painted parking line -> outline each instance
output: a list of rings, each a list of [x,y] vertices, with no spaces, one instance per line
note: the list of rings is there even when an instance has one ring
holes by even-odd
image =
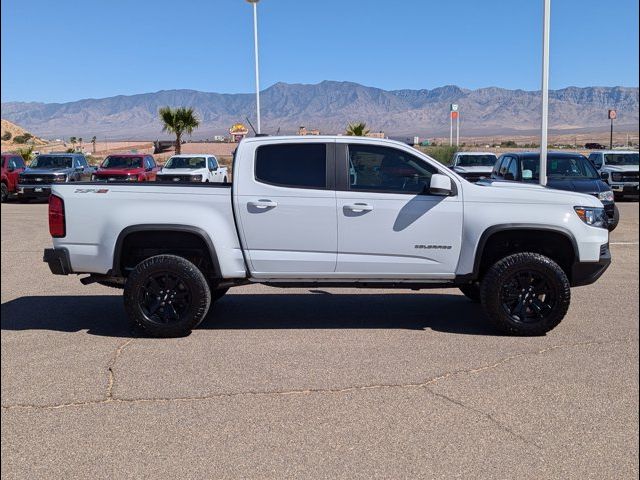
[[[639,245],[639,242],[635,241],[637,242],[610,242],[610,245]]]

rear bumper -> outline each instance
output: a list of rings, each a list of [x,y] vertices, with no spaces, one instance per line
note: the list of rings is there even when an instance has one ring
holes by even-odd
[[[52,273],[56,275],[67,275],[73,272],[70,264],[68,251],[64,248],[60,249],[44,249],[43,261],[48,264]]]
[[[608,243],[601,246],[601,250],[600,259],[596,262],[575,262],[572,268],[571,286],[574,287],[592,284],[598,280],[611,264],[611,256]]]

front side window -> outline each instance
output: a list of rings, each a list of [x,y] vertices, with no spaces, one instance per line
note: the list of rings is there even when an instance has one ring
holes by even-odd
[[[506,175],[510,161],[511,161],[512,157],[508,156],[505,156],[502,161],[500,167],[499,172],[499,176],[503,177]]]
[[[209,157],[209,168],[210,170],[214,170],[218,168],[218,165],[215,157]]]
[[[602,168],[602,160],[601,155],[597,154],[591,154],[590,156],[589,154],[589,159],[594,166],[598,169]]]
[[[322,143],[312,143],[308,144],[282,144],[266,145],[258,147],[256,155],[255,172],[256,180],[263,183],[296,188],[323,189],[327,188],[327,162],[326,145]]]
[[[437,173],[437,169],[420,159],[403,151],[388,147],[353,144],[349,144],[349,189],[371,191],[419,194],[428,193],[431,176]]]
[[[147,157],[149,168],[153,169],[154,167],[155,169],[156,165],[155,161],[153,157],[149,156],[150,157]]]
[[[517,177],[518,171],[518,167],[517,162],[515,158],[511,158],[511,160],[509,164],[508,165],[507,170],[504,177],[510,180],[515,180]]]

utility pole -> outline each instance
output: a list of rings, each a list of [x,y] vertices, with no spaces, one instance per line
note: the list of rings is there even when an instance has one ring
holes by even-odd
[[[613,149],[613,127],[614,119],[616,119],[617,115],[617,114],[616,110],[610,109],[608,111],[608,117],[610,120],[610,144],[609,149]]]
[[[257,129],[257,135],[261,135],[261,124],[260,107],[259,66],[258,43],[257,9],[257,4],[260,0],[245,0],[253,5],[253,17],[254,39],[255,65],[256,96]]]
[[[542,104],[541,135],[540,166],[539,181],[540,185],[546,186],[547,182],[547,154],[548,132],[548,93],[549,71],[549,51],[550,29],[551,0],[543,0],[543,44],[542,67]]]

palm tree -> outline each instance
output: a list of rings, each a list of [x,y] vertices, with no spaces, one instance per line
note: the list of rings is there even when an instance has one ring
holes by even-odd
[[[92,153],[94,153],[95,155],[96,149],[96,143],[97,137],[95,136],[93,136],[91,140],[92,148]]]
[[[365,136],[371,131],[366,128],[366,123],[362,122],[355,122],[349,124],[346,129],[346,136]]]
[[[174,109],[168,106],[160,108],[159,113],[160,118],[163,125],[163,131],[174,133],[176,137],[175,154],[181,154],[181,139],[183,134],[186,133],[190,135],[199,125],[199,121],[193,109],[194,108],[181,107]]]
[[[69,143],[71,143],[72,147],[72,151],[75,151],[75,145],[77,142],[77,138],[75,136],[71,136],[69,139]]]

